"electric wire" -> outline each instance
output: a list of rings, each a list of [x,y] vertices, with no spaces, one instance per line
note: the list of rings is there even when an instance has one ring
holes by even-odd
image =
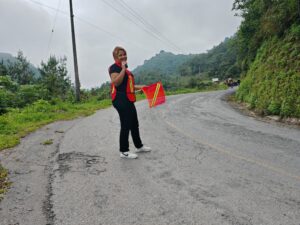
[[[150,23],[146,20],[137,12],[133,9],[123,0],[118,0],[124,7],[128,9],[128,12],[138,20],[150,30],[160,37],[167,41],[169,44],[173,46],[178,50],[182,52],[183,52],[183,50],[175,44],[172,41],[167,38],[158,30]]]
[[[59,0],[57,8],[55,14],[55,16],[52,29],[51,28],[50,38],[49,38],[47,47],[46,56],[46,58],[49,52],[50,46],[50,45],[52,41],[54,31],[57,19],[58,13],[59,8],[60,10],[61,0]]]
[[[152,33],[154,32],[149,31],[149,28],[146,29],[146,28],[142,26],[131,18],[126,14],[107,1],[106,0],[102,0],[102,2],[103,2],[111,8],[117,12],[130,21],[153,37],[163,43],[166,44],[173,49],[173,50],[178,51],[179,49],[175,47],[171,44],[167,42],[156,34]]]
[[[169,45],[174,50],[183,52],[182,51],[182,50],[174,44],[169,41],[158,32],[155,28],[139,15],[129,6],[123,1],[123,3],[122,3],[126,8],[130,10],[131,14],[136,18],[148,28],[146,29],[129,17],[111,4],[105,0],[102,0],[103,2],[126,18],[130,21],[153,37],[162,42]],[[122,38],[104,29],[93,23],[82,17],[74,16],[75,18],[76,19],[96,29],[101,31],[114,38],[120,41],[129,43],[134,45],[138,45],[136,43],[125,40]],[[35,0],[25,0],[41,6],[52,10],[58,13],[65,15],[65,16],[69,16],[68,12],[58,9]],[[151,51],[143,46],[139,45],[138,47],[148,51]],[[135,13],[137,15],[134,15],[134,11]],[[152,30],[152,32],[150,31],[148,30]]]
[[[141,48],[149,52],[153,52],[151,50],[141,45],[136,43],[129,40],[126,40],[106,30],[95,24],[91,22],[87,19],[82,17],[74,16],[75,19],[83,23],[88,25],[93,28],[104,33],[109,36],[114,38],[115,40],[127,43],[135,46],[141,49]],[[66,11],[61,10],[45,4],[38,1],[32,0],[26,0],[24,1],[29,1],[42,7],[47,8],[59,13],[68,17],[69,17],[69,13]]]

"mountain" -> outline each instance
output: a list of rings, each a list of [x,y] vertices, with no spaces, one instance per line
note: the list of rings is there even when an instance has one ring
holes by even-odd
[[[184,55],[182,54],[176,55],[172,53],[163,51],[163,50],[148,60],[145,60],[143,65],[139,66],[133,70],[137,84],[147,84],[159,81],[163,83],[166,88],[179,88],[186,87],[188,88],[196,86],[204,80],[210,80],[213,78],[218,78],[222,80],[230,77],[234,78],[238,78],[241,70],[238,68],[237,61],[236,35],[230,38],[226,38],[223,42],[209,50],[205,53]]]
[[[148,60],[144,61],[143,65],[139,66],[132,71],[135,76],[138,76],[145,73],[152,73],[168,75],[177,74],[178,72],[179,67],[193,57],[193,54],[187,55],[180,54],[176,55],[172,53],[161,50],[160,52]]]
[[[13,63],[17,62],[17,58],[13,56],[9,53],[1,53],[0,51],[0,64],[2,61],[4,65],[7,66],[10,64],[8,63]],[[30,66],[30,68],[34,73],[35,77],[40,77],[40,73],[38,69],[32,64],[30,62],[29,68]]]
[[[9,61],[14,63],[15,62],[18,60],[10,54],[8,53],[1,53],[0,51],[0,62],[3,61],[4,65],[5,65],[7,66]]]
[[[237,54],[238,50],[236,46],[236,36],[229,38],[225,38],[225,40],[218,45],[209,50],[205,53],[195,55],[185,63],[180,66],[178,73],[182,76],[192,76],[199,75],[203,77],[210,78],[218,78],[221,80],[231,77],[237,78],[240,74],[240,70],[237,64]]]
[[[178,55],[168,52],[162,51],[154,56],[148,60],[145,60],[143,65],[137,67],[133,72],[137,77],[142,76],[146,74],[151,75],[173,76],[194,76],[199,75],[203,77],[210,78],[217,77],[215,78],[223,79],[231,77],[239,77],[241,71],[238,67],[237,62],[237,54],[238,50],[236,46],[237,38],[238,37],[234,36],[230,38],[225,38],[225,40],[218,45],[209,50],[205,53],[197,54],[181,55],[183,54]]]

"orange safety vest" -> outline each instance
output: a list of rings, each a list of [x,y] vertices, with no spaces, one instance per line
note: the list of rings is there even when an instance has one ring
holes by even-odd
[[[125,76],[126,74],[128,78],[127,82],[126,91],[126,95],[129,101],[131,102],[135,102],[136,100],[136,98],[134,90],[134,78],[132,74],[129,70],[126,69]],[[112,82],[111,85],[111,96],[113,101],[116,97],[116,95],[117,91],[115,86]],[[117,62],[115,64],[120,67],[121,67],[121,64]]]

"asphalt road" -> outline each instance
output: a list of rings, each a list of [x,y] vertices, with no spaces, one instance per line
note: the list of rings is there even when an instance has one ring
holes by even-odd
[[[189,94],[168,97],[166,104],[149,110],[146,100],[136,103],[139,119],[141,136],[144,143],[154,150],[150,153],[142,153],[137,160],[120,159],[118,151],[119,119],[116,111],[112,108],[99,111],[92,116],[71,121],[61,121],[48,125],[24,138],[18,147],[0,152],[1,163],[10,170],[10,179],[15,183],[0,204],[0,224],[39,225],[47,224],[54,225],[125,225],[129,224],[146,225],[190,225],[300,225],[300,129],[259,121],[252,117],[248,117],[233,109],[221,98],[231,90],[216,92]],[[52,138],[54,144],[45,146],[40,143]]]

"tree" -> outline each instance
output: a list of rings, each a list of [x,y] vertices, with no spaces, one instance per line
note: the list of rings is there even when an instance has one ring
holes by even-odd
[[[257,51],[265,41],[275,36],[281,37],[298,19],[299,22],[299,0],[286,0],[282,1],[276,0],[235,0],[233,4],[233,10],[238,11],[243,20],[237,33],[238,40],[237,41],[239,49],[238,57],[239,61],[239,64],[243,71],[247,71],[250,64],[254,61]]]
[[[40,74],[41,72],[41,77],[39,80],[42,85],[47,91],[47,93],[45,97],[47,99],[55,98],[60,97],[58,98],[66,99],[68,91],[71,89],[71,83],[70,78],[66,75],[68,74],[66,66],[66,57],[58,59],[54,56],[50,56],[47,63],[41,62],[41,68],[39,68]]]
[[[7,74],[7,69],[5,65],[4,64],[3,59],[0,63],[0,76],[6,76]]]
[[[23,85],[26,84],[32,84],[35,82],[34,73],[31,69],[30,67],[30,63],[23,55],[22,51],[19,51],[15,62],[11,62],[9,61],[7,68],[7,75],[9,75],[12,79],[13,80],[19,84]]]
[[[236,64],[237,60],[237,56],[238,48],[236,47],[237,43],[237,36],[230,37],[232,38],[227,38],[221,43],[210,50],[206,53],[199,54],[191,58],[186,62],[179,67],[178,72],[181,76],[194,76],[199,75],[203,78],[205,77],[209,78],[216,77],[223,79],[227,77],[230,69],[231,77],[237,77],[241,74],[239,70],[233,70],[232,66]]]

